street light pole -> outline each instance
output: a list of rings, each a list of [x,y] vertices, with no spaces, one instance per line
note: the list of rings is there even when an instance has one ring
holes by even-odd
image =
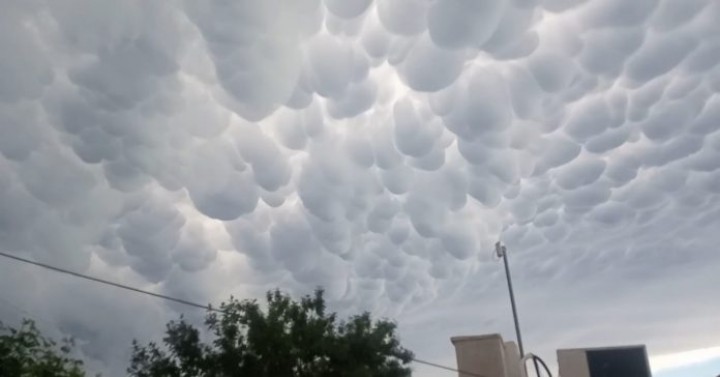
[[[517,312],[511,276],[507,254],[506,247],[499,241],[495,244],[497,256],[503,258],[506,275],[513,316],[520,357],[524,357],[524,349],[521,334]]]

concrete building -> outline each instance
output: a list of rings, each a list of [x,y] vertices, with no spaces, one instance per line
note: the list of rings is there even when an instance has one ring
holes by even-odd
[[[562,349],[557,351],[557,358],[559,369],[559,377],[651,377],[649,364],[645,345],[615,347]],[[527,373],[524,360],[519,353],[518,348],[514,342],[505,342],[499,334],[487,334],[489,335],[451,337],[451,341],[455,348],[459,377],[520,377],[535,376],[535,371]],[[526,365],[534,365],[530,362]],[[531,355],[526,355],[526,359]]]
[[[502,338],[499,334],[488,334],[490,335],[452,337],[451,341],[455,347],[458,369],[460,370],[459,377],[475,377],[479,376],[490,377],[526,377],[523,369],[521,366],[521,360],[517,346],[514,342],[504,342]]]
[[[650,377],[651,373],[646,349],[644,345],[632,346],[610,347],[592,348],[562,349],[557,351],[559,375],[565,377]]]

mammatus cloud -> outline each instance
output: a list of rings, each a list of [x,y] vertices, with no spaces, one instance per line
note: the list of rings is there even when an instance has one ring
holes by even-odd
[[[253,296],[274,285],[302,293],[322,284],[339,309],[368,310],[428,329],[420,334],[407,330],[408,346],[453,363],[446,337],[460,332],[510,332],[500,271],[489,256],[495,241],[503,238],[511,252],[529,342],[549,354],[554,348],[602,342],[646,342],[660,354],[714,345],[718,335],[711,324],[718,305],[704,298],[718,285],[715,227],[720,219],[720,4],[711,0],[535,0],[237,1],[3,1],[0,29],[0,248],[39,260],[200,301]],[[76,336],[98,369],[121,370],[130,337],[143,337],[180,309],[108,291],[1,263],[4,297],[46,314],[48,326]],[[120,313],[144,312],[146,326]],[[96,316],[101,303],[116,309]]]

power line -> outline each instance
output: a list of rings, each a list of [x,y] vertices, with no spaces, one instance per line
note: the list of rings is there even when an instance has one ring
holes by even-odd
[[[69,275],[94,282],[143,294],[196,308],[222,313],[224,313],[223,310],[178,298],[160,294],[148,291],[122,284],[91,276],[39,262],[34,261],[13,255],[0,251],[0,256],[47,269],[53,271]],[[459,373],[463,375],[475,377],[486,377],[484,375],[468,372],[445,366],[420,359],[414,358],[411,361],[429,366],[453,372]]]
[[[486,376],[479,374],[469,372],[460,370],[453,368],[430,362],[418,359],[413,359],[414,362],[449,371],[459,373],[461,374],[461,377],[465,376],[482,377],[486,377]]]
[[[222,312],[222,310],[214,308],[208,305],[204,305],[181,299],[152,292],[102,279],[86,275],[61,268],[38,262],[16,256],[2,252],[0,252],[0,256],[1,256],[47,269],[91,281],[147,295],[197,308],[219,312]]]

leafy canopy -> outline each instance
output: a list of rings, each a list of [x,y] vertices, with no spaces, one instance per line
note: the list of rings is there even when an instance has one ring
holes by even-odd
[[[295,301],[279,290],[267,292],[267,309],[263,310],[256,300],[239,300],[232,298],[220,306],[220,313],[210,310],[205,320],[210,342],[203,342],[200,331],[182,319],[168,322],[162,347],[155,343],[142,346],[133,341],[133,352],[129,374],[136,377],[244,377],[406,377],[412,375],[408,363],[412,360],[413,354],[401,346],[395,333],[396,324],[385,320],[374,321],[368,313],[353,316],[344,321],[338,321],[335,313],[327,313],[322,289]]]
[[[42,336],[32,320],[24,319],[20,327],[16,328],[9,327],[0,322],[0,376],[25,377],[81,377],[86,376],[82,369],[82,361],[70,357],[73,344],[71,339],[64,339],[61,346],[51,339],[46,338]]]

